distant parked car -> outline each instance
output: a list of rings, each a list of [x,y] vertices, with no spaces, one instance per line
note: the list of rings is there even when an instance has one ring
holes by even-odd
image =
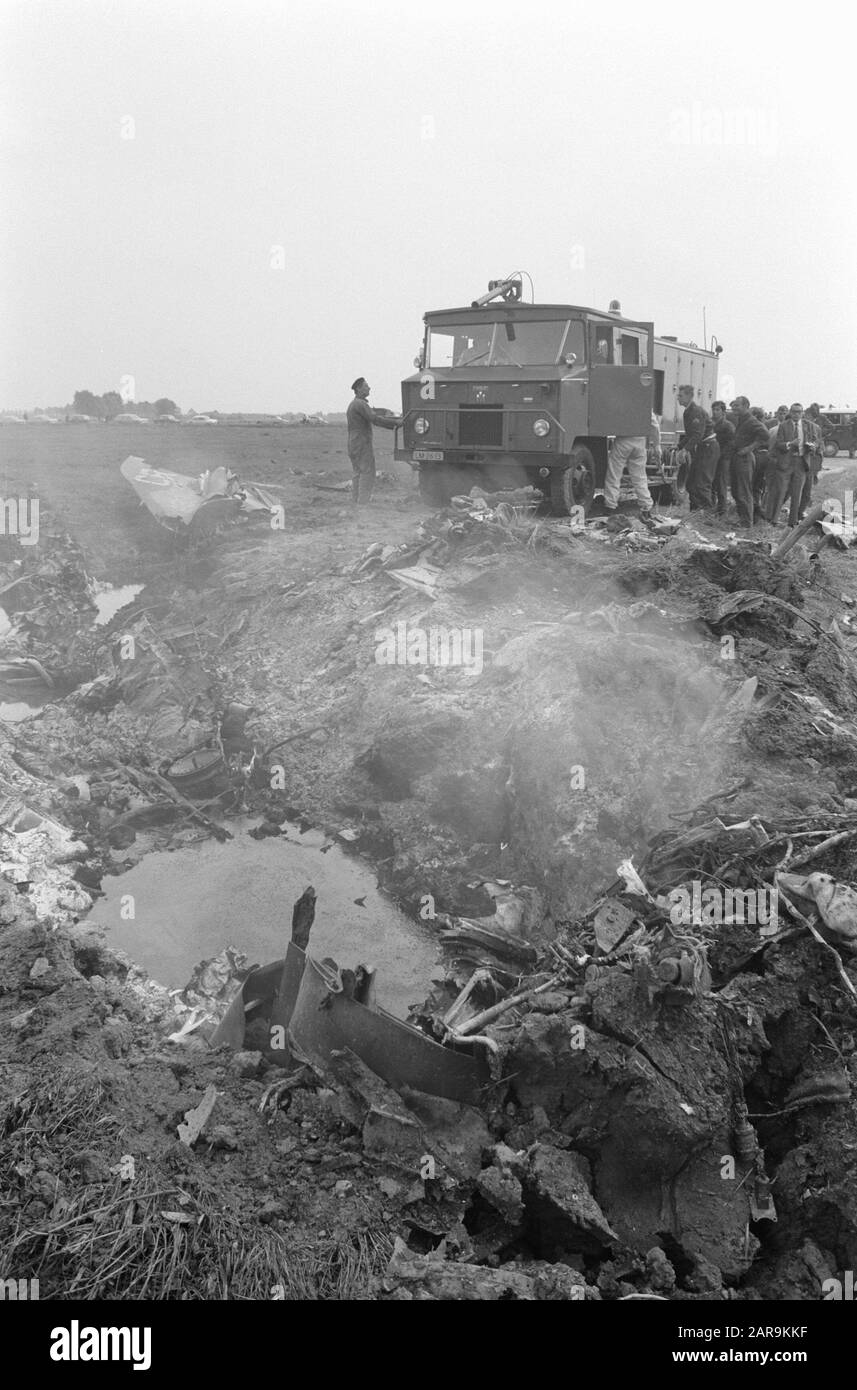
[[[10,415],[5,415],[0,418],[0,424],[8,424],[27,423],[22,416]]]
[[[827,457],[834,457],[840,450],[847,449],[850,458],[854,458],[857,447],[857,428],[854,423],[857,418],[852,410],[822,410],[821,416],[824,452]]]
[[[68,415],[66,418],[66,423],[90,423],[95,421],[95,417],[87,414],[74,412]]]
[[[31,415],[26,423],[33,424],[59,424],[60,422],[58,418],[45,415]]]
[[[120,413],[114,417],[112,423],[127,424],[141,424],[148,425],[150,422],[148,417],[143,417],[139,415],[131,413]]]
[[[161,414],[156,416],[154,422],[160,424],[179,424],[180,422],[177,416],[170,414]]]
[[[216,425],[218,422],[215,418],[205,415],[196,415],[185,421],[185,423],[192,424]]]

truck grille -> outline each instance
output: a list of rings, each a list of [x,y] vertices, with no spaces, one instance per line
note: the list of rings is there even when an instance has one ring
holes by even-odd
[[[481,405],[462,408],[459,413],[459,445],[503,446],[503,408],[495,405]]]

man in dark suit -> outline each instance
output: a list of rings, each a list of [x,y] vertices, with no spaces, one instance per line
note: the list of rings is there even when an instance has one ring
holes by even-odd
[[[694,401],[694,389],[692,385],[681,385],[678,392],[678,400],[683,409],[683,419],[684,431],[679,440],[679,452],[684,451],[689,464],[688,479],[689,509],[694,510],[713,507],[713,487],[720,450],[711,419],[702,407]]]
[[[790,408],[789,416],[779,427],[776,440],[777,470],[774,480],[774,495],[769,499],[768,520],[775,524],[783,503],[787,499],[790,507],[789,526],[796,526],[811,498],[812,486],[821,467],[822,451],[821,432],[812,421],[804,419],[803,406],[795,402]]]
[[[779,427],[789,416],[789,407],[785,405],[780,405],[771,419],[766,422],[769,440],[767,454],[767,460],[764,480],[762,511],[765,520],[777,521],[777,517],[769,518],[771,500],[777,487],[776,479],[779,468],[776,450],[776,444]],[[779,505],[782,506],[782,498]]]
[[[810,467],[804,480],[799,509],[799,519],[802,519],[811,505],[813,487],[817,480],[823,464],[824,454],[824,431],[822,419],[819,413],[809,419],[808,424],[814,437],[811,441],[811,452]]]

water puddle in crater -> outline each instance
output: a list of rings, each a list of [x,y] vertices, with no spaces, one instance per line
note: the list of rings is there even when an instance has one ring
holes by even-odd
[[[289,828],[289,837],[256,841],[247,835],[248,824],[230,824],[236,839],[223,844],[211,841],[173,851],[151,853],[125,874],[103,879],[104,898],[99,899],[86,920],[104,928],[112,945],[124,951],[157,980],[171,988],[184,986],[198,961],[212,957],[229,944],[246,953],[250,960],[262,965],[283,955],[290,936],[293,903],[311,883],[318,897],[309,950],[316,957],[333,956],[341,966],[352,967],[360,962],[377,967],[377,1002],[398,1017],[405,1017],[409,1004],[426,996],[436,962],[436,935],[431,928],[411,921],[379,891],[371,867],[332,844],[321,832]],[[133,900],[134,919],[128,920],[129,894]]]
[[[116,587],[108,583],[92,581],[91,596],[97,610],[94,626],[106,626],[118,611],[130,603],[144,588],[144,584],[132,584]]]
[[[17,723],[33,717],[38,714],[51,697],[52,691],[45,689],[38,692],[30,691],[32,698],[0,701],[0,721],[10,723]],[[5,693],[17,693],[7,683],[4,687]]]
[[[39,703],[32,703],[24,701],[0,702],[0,722],[17,723],[32,717],[38,713],[46,701]]]

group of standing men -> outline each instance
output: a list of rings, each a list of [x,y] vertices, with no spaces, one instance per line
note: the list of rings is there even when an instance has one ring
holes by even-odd
[[[808,508],[823,458],[822,428],[815,418],[805,414],[801,403],[779,407],[773,422],[766,425],[761,409],[751,409],[748,398],[740,395],[727,406],[724,401],[713,402],[711,417],[694,399],[693,386],[682,385],[677,396],[683,409],[684,431],[679,440],[678,463],[687,465],[689,509],[715,511],[721,516],[726,514],[729,490],[736,504],[740,525],[747,528],[764,521],[777,526],[784,503],[789,503],[789,526],[795,526]]]

